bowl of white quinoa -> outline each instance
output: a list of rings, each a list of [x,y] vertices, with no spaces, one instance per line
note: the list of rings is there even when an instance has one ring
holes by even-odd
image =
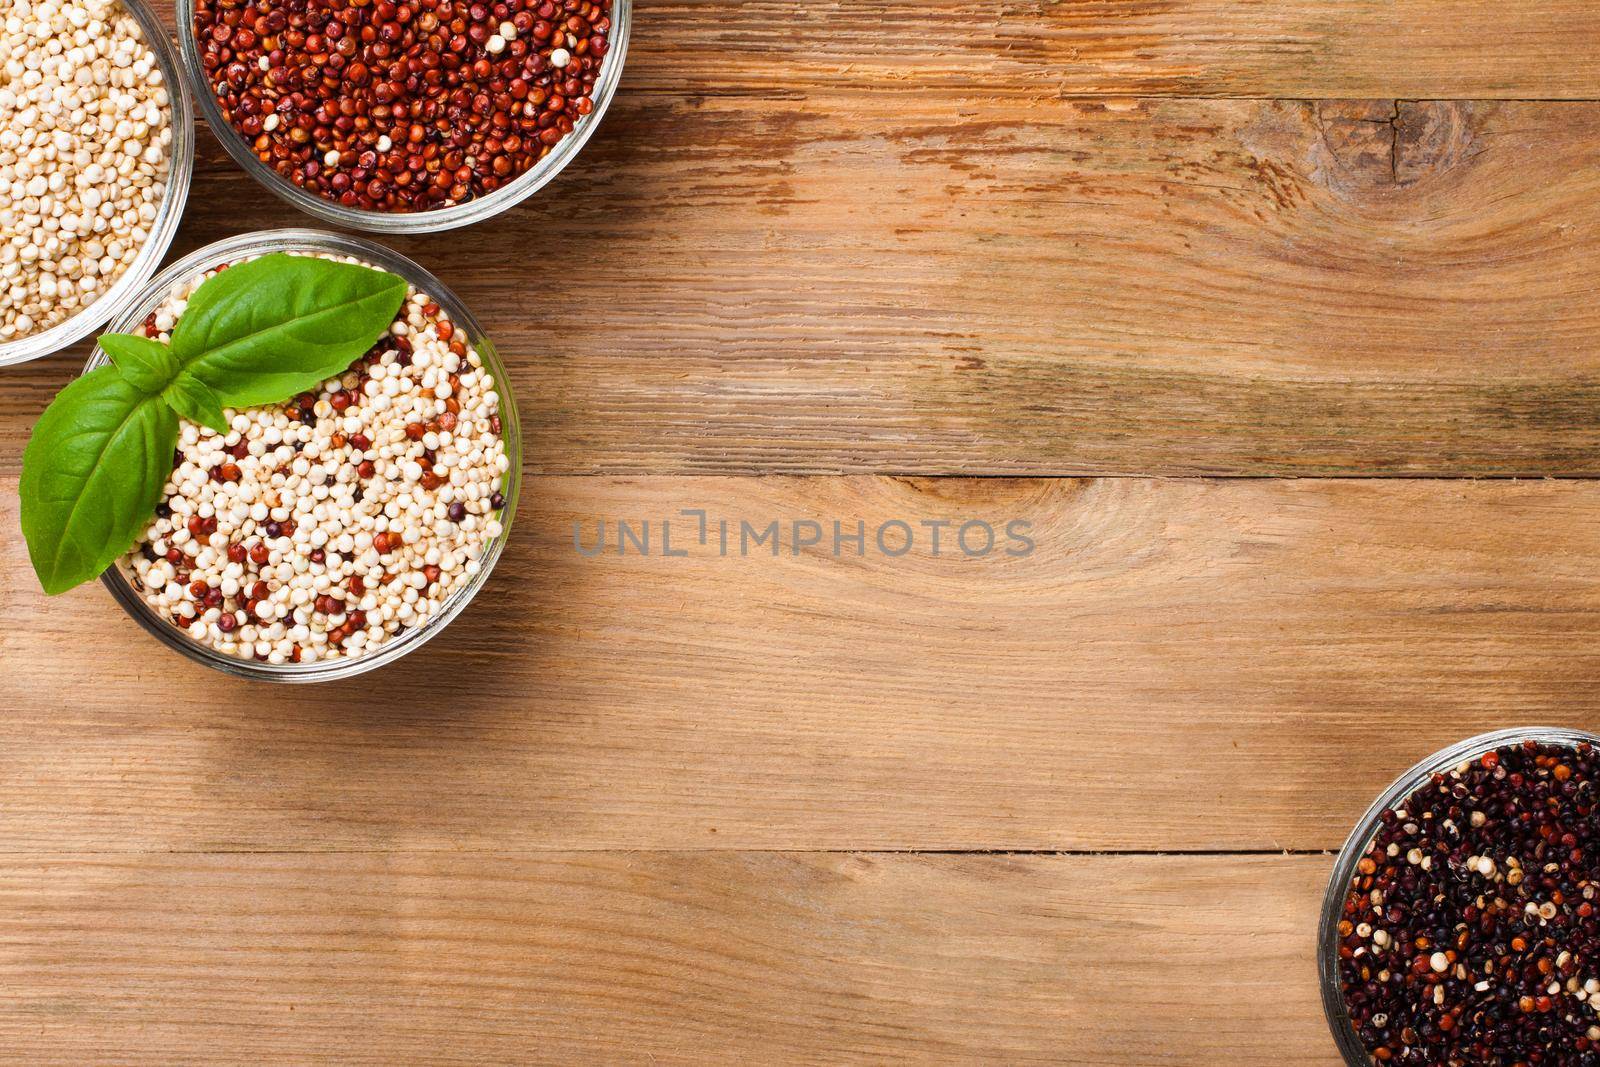
[[[164,643],[203,664],[234,675],[288,683],[329,681],[362,673],[405,656],[436,635],[462,611],[485,583],[507,540],[520,482],[520,434],[505,370],[478,322],[445,286],[420,266],[371,241],[310,230],[277,230],[226,239],[187,256],[158,275],[116,322],[114,330],[168,340],[193,290],[220,269],[270,253],[316,256],[367,265],[405,278],[409,293],[387,334],[343,374],[282,404],[223,412],[230,425],[226,436],[183,419],[174,460],[157,511],[133,548],[102,576],[103,583],[135,619]],[[108,362],[97,347],[84,373]]]
[[[162,22],[142,0],[39,0],[11,6],[0,19],[0,366],[24,362],[63,349],[117,316],[139,293],[159,265],[175,235],[188,194],[194,154],[193,114],[178,58]]]

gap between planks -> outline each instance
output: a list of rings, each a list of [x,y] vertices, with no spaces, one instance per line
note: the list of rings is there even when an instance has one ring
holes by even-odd
[[[1128,858],[1333,857],[1338,853],[1319,849],[1096,849],[1090,850],[1007,848],[982,849],[892,848],[585,847],[581,845],[544,848],[479,848],[327,849],[223,848],[201,849],[45,849],[0,851],[0,860],[76,856],[136,857],[143,856],[373,856],[485,857],[491,856],[536,858],[553,854],[676,855],[774,855],[952,857],[1035,857],[1124,859]]]

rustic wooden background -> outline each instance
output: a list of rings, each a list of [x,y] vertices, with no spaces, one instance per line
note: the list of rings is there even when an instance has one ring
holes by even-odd
[[[93,586],[48,603],[35,589],[16,530],[15,479],[27,430],[82,351],[4,372],[0,396],[0,1058],[17,1062],[1056,1062],[1105,1064],[1333,1064],[1314,982],[1313,929],[1332,850],[1374,794],[1414,758],[1476,731],[1521,723],[1594,726],[1600,643],[1600,282],[1600,9],[1586,0],[763,0],[642,0],[622,93],[581,161],[523,209],[469,231],[396,241],[465,297],[508,357],[528,434],[526,500],[508,556],[472,612],[402,666],[308,692],[234,683],[161,650]],[[569,546],[573,520],[661,517],[688,506],[749,518],[1030,517],[1040,549],[1028,559],[581,559]],[[180,253],[227,234],[301,221],[241,176],[206,134]]]

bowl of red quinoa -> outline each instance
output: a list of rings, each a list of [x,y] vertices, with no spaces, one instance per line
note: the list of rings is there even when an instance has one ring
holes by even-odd
[[[1353,831],[1336,862],[1324,903],[1319,936],[1319,968],[1325,1010],[1336,1044],[1351,1066],[1533,1064],[1587,1067],[1600,1064],[1600,829],[1600,736],[1559,728],[1525,728],[1480,735],[1438,752],[1412,767],[1380,796]]]
[[[624,66],[633,0],[337,0],[312,5],[299,0],[177,0],[177,21],[184,64],[206,122],[235,161],[270,191],[320,220],[377,233],[425,233],[472,224],[506,211],[544,187],[573,160],[596,130],[614,95]]]
[[[174,460],[156,514],[131,550],[101,576],[114,598],[151,634],[188,657],[229,674],[298,684],[346,678],[392,662],[432,639],[462,612],[486,582],[509,536],[520,484],[520,433],[504,367],[476,319],[440,281],[415,263],[367,240],[309,230],[278,230],[236,236],[194,252],[159,274],[113,328],[167,340],[194,288],[229,265],[274,252],[358,262],[405,278],[409,292],[388,332],[345,373],[283,404],[223,413],[230,422],[226,436],[183,420]],[[107,362],[96,348],[84,372]]]

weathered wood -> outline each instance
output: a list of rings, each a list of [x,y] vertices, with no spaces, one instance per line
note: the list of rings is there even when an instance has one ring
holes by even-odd
[[[543,478],[532,480],[507,558],[479,601],[437,641],[386,671],[307,692],[229,681],[162,649],[93,586],[46,603],[27,579],[21,546],[10,542],[0,563],[0,851],[275,849],[1315,849],[1336,847],[1370,799],[1414,758],[1480,730],[1536,722],[1591,726],[1600,672],[1600,483],[1284,481]],[[897,517],[919,530],[919,548],[900,558],[820,550],[744,557],[698,546],[686,507],[764,527],[771,520],[878,525]],[[1030,519],[1037,549],[1027,557],[963,558],[948,527],[939,558],[931,557],[924,520]],[[597,520],[656,521],[653,555],[581,557],[571,544],[576,520],[591,547]],[[688,558],[661,558],[659,519],[674,518],[673,548]]]
[[[1242,97],[1595,98],[1600,80],[1600,11],[1584,0],[1270,0],[1072,0],[1068,2],[969,0],[892,0],[888,2],[785,0],[730,5],[712,0],[642,1],[638,9],[636,85],[684,93],[790,94],[829,99],[865,90],[908,96],[933,92],[1052,99],[1067,95],[1161,95]]]
[[[1600,313],[1591,271],[1600,246],[1600,175],[1591,164],[1600,104],[1323,104],[1240,101],[946,102],[867,93],[842,117],[810,100],[710,97],[689,101],[631,92],[569,175],[505,219],[464,232],[395,242],[442,275],[479,313],[513,366],[513,386],[531,429],[525,463],[539,472],[728,472],[1594,475],[1600,471]],[[302,221],[269,201],[211,148],[179,246],[184,250],[237,230]],[[82,353],[7,371],[0,397],[0,469],[14,475],[26,430]]]
[[[519,856],[192,855],[0,857],[0,1049],[27,1064],[220,1062],[647,1063],[1030,1062],[1262,1066],[1334,1064],[1306,951],[1329,861],[1321,857],[1049,857],[656,853]]]

